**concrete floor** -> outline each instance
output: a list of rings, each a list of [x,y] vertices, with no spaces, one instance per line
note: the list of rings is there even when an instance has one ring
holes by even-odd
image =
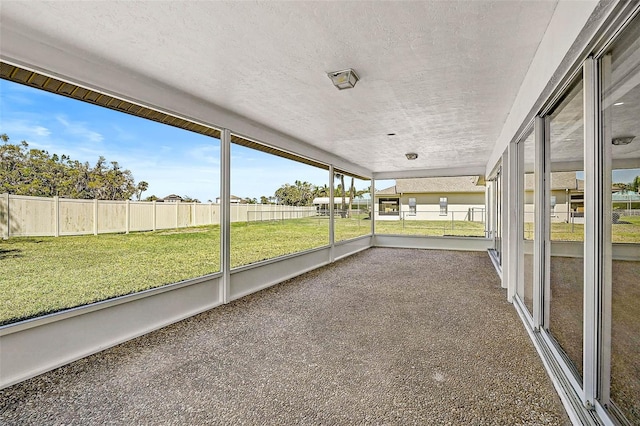
[[[568,419],[515,310],[506,301],[487,253],[374,248],[271,288],[0,391],[0,424],[399,424],[511,425],[570,424]]]

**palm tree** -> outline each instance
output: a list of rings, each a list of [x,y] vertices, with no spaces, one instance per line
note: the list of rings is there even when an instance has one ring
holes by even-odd
[[[640,192],[640,176],[636,176],[632,183],[631,184],[631,189],[635,191],[636,192]]]
[[[330,188],[326,184],[322,186],[316,186],[315,191],[315,196],[318,197],[328,197],[330,194]]]
[[[347,214],[347,216],[350,216],[350,213],[352,209],[353,200],[355,195],[354,178],[355,177],[351,177],[351,181],[349,195],[350,196],[349,201],[349,206]]]
[[[137,201],[140,201],[142,193],[146,191],[148,188],[149,183],[145,181],[141,181],[137,184],[136,189],[136,195]]]
[[[344,174],[338,173],[336,173],[335,176],[336,178],[340,179],[340,184],[342,199],[341,209],[341,213],[340,213],[343,218],[346,216],[345,209],[346,200],[345,199],[345,192],[347,192],[343,189],[345,188],[344,183]]]

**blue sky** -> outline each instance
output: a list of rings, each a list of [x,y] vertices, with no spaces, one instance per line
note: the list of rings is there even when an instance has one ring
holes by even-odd
[[[182,196],[187,195],[205,202],[219,197],[219,161],[220,149],[219,140],[57,95],[0,79],[0,133],[6,133],[14,144],[26,139],[32,148],[43,149],[59,155],[66,154],[73,159],[94,164],[101,154],[108,161],[117,161],[122,168],[131,170],[136,182],[143,180],[149,182],[149,188],[142,196],[154,195],[161,197],[174,193]],[[323,170],[236,145],[232,145],[231,193],[237,196],[261,199],[261,195],[272,196],[281,185],[299,180],[319,185],[329,184],[328,172]]]

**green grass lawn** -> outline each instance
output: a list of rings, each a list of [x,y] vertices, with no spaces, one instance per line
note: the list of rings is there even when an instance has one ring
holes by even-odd
[[[110,234],[78,236],[13,238],[0,242],[0,306],[0,325],[173,283],[220,271],[220,232],[218,226],[205,226],[185,229],[125,234]],[[312,217],[285,221],[245,222],[233,223],[231,230],[231,262],[233,268],[293,253],[328,245],[329,217]],[[369,234],[372,222],[363,215],[355,215],[350,218],[335,218],[335,240],[341,241]]]
[[[220,271],[220,226],[205,226],[185,229],[137,233],[55,237],[20,237],[0,241],[0,325],[140,291]],[[233,223],[231,230],[231,258],[232,268],[318,247],[328,245],[329,218],[310,218],[267,222]],[[348,219],[336,218],[335,232],[337,241],[368,234],[371,222],[360,217]]]
[[[612,224],[612,241],[615,243],[640,243],[640,216],[622,216],[617,224]],[[584,224],[559,223],[551,223],[551,237],[552,241],[584,241]],[[525,237],[532,240],[533,234],[533,224],[528,222],[525,226]]]
[[[479,222],[459,221],[451,221],[447,220],[443,221],[429,220],[395,220],[391,221],[376,221],[376,234],[418,235],[425,236],[460,236],[485,237],[485,228],[484,223]]]
[[[80,236],[12,238],[0,242],[0,324],[4,324],[189,279],[220,271],[220,238],[218,225],[184,229],[124,234],[109,234]],[[327,245],[329,222],[327,216],[285,221],[234,223],[231,230],[231,265],[235,267]],[[378,221],[376,225],[378,234],[393,234],[433,236],[452,235],[484,237],[484,227],[482,223],[425,221],[393,221]],[[370,233],[371,221],[361,215],[335,219],[335,240],[342,241]],[[629,224],[613,224],[615,242],[640,242],[640,217],[620,219]],[[554,224],[554,239],[559,236],[571,241],[582,240],[582,228],[576,225],[571,233],[570,224]]]

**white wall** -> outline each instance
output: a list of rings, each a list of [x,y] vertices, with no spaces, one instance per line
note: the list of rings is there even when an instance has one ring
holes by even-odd
[[[486,172],[488,176],[493,168],[497,164],[506,148],[521,126],[558,69],[567,54],[580,35],[599,2],[595,0],[574,1],[568,0],[559,1],[551,21],[540,44],[504,124],[487,164]],[[590,37],[585,36],[584,44],[586,45]]]
[[[458,221],[467,220],[469,209],[475,209],[475,214],[472,221],[479,222],[485,222],[485,214],[480,212],[485,210],[485,193],[443,193],[441,194],[414,194],[402,195],[399,197],[400,207],[400,215],[379,215],[379,205],[377,197],[374,207],[375,215],[375,220],[386,221],[396,221],[403,218],[406,220],[438,220],[447,221],[454,220]],[[440,215],[440,197],[447,197],[448,206],[446,215]],[[416,198],[416,215],[410,214],[409,198]],[[388,198],[383,195],[378,198]]]

